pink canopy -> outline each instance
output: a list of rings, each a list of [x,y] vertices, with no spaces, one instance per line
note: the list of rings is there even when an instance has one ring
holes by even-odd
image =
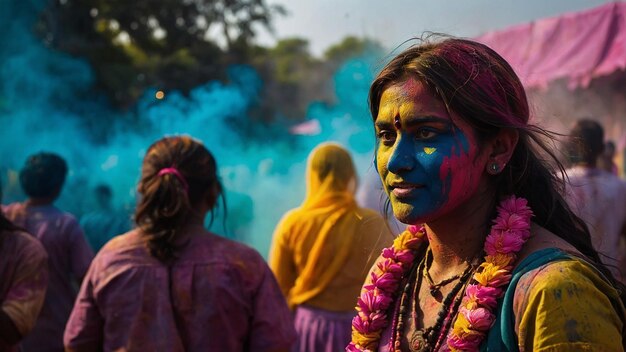
[[[593,78],[610,74],[626,67],[626,3],[615,2],[581,12],[562,15],[557,17],[542,19],[526,24],[515,26],[504,30],[487,33],[475,39],[490,46],[504,57],[513,67],[527,88],[545,88],[551,81],[566,78],[569,88],[586,87]]]

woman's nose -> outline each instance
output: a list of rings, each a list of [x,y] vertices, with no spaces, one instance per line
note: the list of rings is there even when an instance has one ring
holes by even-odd
[[[387,165],[389,171],[393,173],[397,173],[404,170],[411,170],[415,165],[415,155],[413,146],[410,140],[406,140],[400,137],[397,141],[393,149]]]

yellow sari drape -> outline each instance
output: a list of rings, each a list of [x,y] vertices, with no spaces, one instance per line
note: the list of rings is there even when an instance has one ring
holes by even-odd
[[[353,194],[353,189],[356,181],[354,167],[350,156],[347,151],[338,145],[330,143],[324,143],[316,148],[309,157],[307,169],[307,195],[300,208],[294,210],[280,223],[275,232],[275,237],[286,231],[300,231],[291,238],[313,241],[306,261],[296,277],[295,281],[288,294],[288,302],[291,307],[304,303],[324,290],[339,272],[351,253],[358,233],[359,218],[354,215],[357,208]]]

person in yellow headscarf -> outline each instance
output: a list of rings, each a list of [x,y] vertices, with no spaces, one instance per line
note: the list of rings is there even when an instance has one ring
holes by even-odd
[[[286,213],[275,230],[269,263],[290,306],[295,315],[295,326],[299,336],[293,351],[341,351],[350,342],[351,320],[354,315],[354,302],[371,266],[383,248],[390,245],[393,239],[391,232],[384,218],[375,211],[359,207],[354,198],[357,180],[352,158],[347,150],[335,143],[322,143],[309,154],[307,169],[307,195],[301,206]]]

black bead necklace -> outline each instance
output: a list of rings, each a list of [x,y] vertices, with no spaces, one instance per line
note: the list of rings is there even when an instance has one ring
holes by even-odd
[[[431,248],[429,247],[426,253],[426,263],[422,272],[422,274],[428,282],[431,296],[432,296],[438,300],[442,300],[442,295],[440,289],[442,287],[460,278],[464,274],[457,274],[443,280],[436,284],[429,273],[431,265],[433,261]]]
[[[417,265],[417,261],[413,266],[403,288],[402,293],[400,296],[400,302],[394,313],[394,319],[392,327],[391,340],[391,349],[395,352],[401,352],[401,342],[400,337],[404,329],[404,316],[410,309],[408,302],[407,302],[410,298],[409,293],[413,283],[416,287],[419,279],[419,273],[424,262],[424,257]]]
[[[473,263],[468,265],[464,272],[456,277],[459,281],[442,301],[442,306],[437,316],[437,320],[433,326],[423,329],[417,329],[418,324],[415,311],[412,312],[416,329],[412,333],[409,342],[409,349],[412,351],[436,351],[440,346],[446,335],[462,301],[463,295],[459,295],[459,292],[463,292],[470,279],[475,267]],[[404,331],[405,325],[405,316],[407,312],[411,310],[411,301],[418,302],[418,294],[424,275],[419,275],[426,269],[428,257],[427,253],[422,258],[418,265],[413,267],[409,276],[403,288],[398,307],[395,311],[395,318],[392,327],[392,336],[391,347],[394,352],[401,352],[401,337]],[[413,288],[412,296],[410,293]]]

